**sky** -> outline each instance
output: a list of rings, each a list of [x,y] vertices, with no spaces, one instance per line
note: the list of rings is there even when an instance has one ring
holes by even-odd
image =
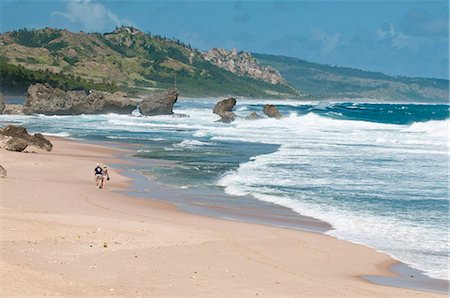
[[[126,1],[62,0],[0,0],[0,31],[4,32],[25,27],[30,28],[55,27],[77,32],[108,32],[121,25],[131,25],[143,31],[179,39],[201,50],[208,50],[215,47],[260,53],[282,55],[304,59],[312,62],[351,67],[397,75],[420,77],[449,78],[449,4],[447,0],[425,0],[421,1],[393,0],[367,0],[351,1],[347,0],[273,1],[155,1],[130,0]]]

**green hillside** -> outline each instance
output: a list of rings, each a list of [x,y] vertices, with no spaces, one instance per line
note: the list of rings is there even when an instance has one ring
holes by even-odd
[[[16,74],[1,78],[1,86],[3,91],[13,87],[17,90],[34,80],[20,81],[23,78],[41,78],[47,74],[53,79],[48,81],[55,86],[55,79],[64,89],[87,86],[101,86],[104,90],[116,88],[130,92],[147,93],[159,88],[165,88],[175,84],[183,96],[211,96],[228,95],[272,98],[295,97],[299,94],[291,86],[280,84],[272,84],[244,76],[238,76],[204,60],[200,52],[190,46],[179,41],[145,33],[131,27],[121,27],[110,33],[74,33],[69,31],[49,28],[34,30],[21,29],[0,35],[0,54],[2,62],[0,66],[3,73],[12,71],[13,66],[22,66],[28,74]],[[7,78],[14,78],[18,81],[7,81]],[[58,81],[53,74],[60,76]]]
[[[305,92],[320,99],[366,98],[380,100],[439,101],[443,101],[447,102],[449,97],[449,81],[441,79],[421,78],[413,78],[394,76],[390,76],[382,73],[365,71],[357,69],[312,63],[304,60],[288,57],[253,53],[252,55],[263,64],[272,66],[280,72],[283,77],[297,89]]]

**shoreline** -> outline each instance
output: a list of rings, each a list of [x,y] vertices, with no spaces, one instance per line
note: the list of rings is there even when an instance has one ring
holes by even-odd
[[[326,234],[327,231],[334,229],[332,225],[327,222],[315,218],[302,215],[286,207],[271,203],[258,200],[258,203],[270,205],[266,208],[273,212],[277,208],[285,211],[284,216],[275,216],[271,214],[264,216],[257,214],[264,210],[259,208],[256,210],[239,211],[236,209],[232,209],[230,205],[224,207],[211,205],[210,202],[196,206],[198,202],[190,202],[184,204],[177,200],[172,199],[171,196],[177,193],[185,195],[182,197],[191,197],[200,194],[196,191],[190,192],[186,189],[181,189],[156,182],[138,171],[131,171],[126,169],[123,164],[117,164],[120,173],[125,176],[131,179],[130,190],[119,192],[144,200],[156,200],[165,203],[172,204],[180,211],[203,216],[224,220],[255,224],[285,229],[316,233],[339,240],[366,247],[379,253],[387,255],[391,259],[391,263],[388,267],[389,271],[394,273],[398,276],[379,276],[361,275],[360,278],[371,283],[382,285],[442,294],[450,293],[450,281],[442,280],[426,276],[423,271],[416,269],[405,263],[396,259],[387,252],[381,251],[367,245],[339,238]],[[146,162],[146,167],[151,167],[153,163],[167,162],[157,159],[148,159],[144,161],[142,158],[132,157],[125,153],[120,153],[116,156],[121,160],[125,160],[127,164],[136,164]],[[146,187],[153,190],[156,188],[164,196],[156,198],[147,196],[145,190],[142,194],[138,190]],[[230,199],[242,199],[245,197],[235,197],[225,193],[208,193],[209,196],[224,196]],[[126,148],[125,144],[109,142],[107,146],[112,146],[121,149]],[[102,145],[102,142],[91,142],[95,144]]]
[[[366,275],[397,276],[387,268],[396,263],[393,259],[372,249],[320,234],[254,224],[222,220],[183,212],[168,204],[122,195],[133,182],[123,176],[113,167],[111,185],[105,190],[95,191],[89,165],[103,157],[108,165],[125,162],[113,156],[123,150],[76,141],[51,137],[56,149],[50,153],[24,153],[2,152],[2,163],[8,170],[9,177],[2,181],[4,196],[2,203],[2,238],[3,262],[2,279],[7,281],[3,293],[11,295],[24,294],[24,285],[29,285],[30,296],[42,292],[33,290],[40,289],[47,294],[101,294],[128,295],[137,293],[151,295],[190,295],[208,296],[214,293],[225,296],[258,294],[269,295],[344,295],[356,296],[373,295],[393,297],[402,295],[428,297],[436,297],[430,293],[375,285],[360,277]],[[123,276],[124,280],[116,278],[127,272],[136,280]],[[108,238],[108,248],[102,247],[102,238]],[[145,265],[132,263],[136,259],[144,261]],[[28,189],[19,188],[20,183],[27,183]],[[99,267],[106,276],[97,276]],[[160,278],[144,280],[147,276],[156,276]],[[55,227],[51,231],[42,227]],[[70,194],[69,189],[76,193]]]

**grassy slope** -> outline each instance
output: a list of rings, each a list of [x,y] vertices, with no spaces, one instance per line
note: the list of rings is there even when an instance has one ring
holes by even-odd
[[[284,85],[274,85],[247,77],[240,77],[218,67],[204,60],[198,51],[179,41],[151,35],[138,31],[132,31],[128,28],[122,28],[106,34],[92,33],[74,33],[64,30],[47,28],[38,30],[22,30],[10,32],[0,35],[0,54],[4,62],[15,65],[20,65],[29,70],[46,70],[66,76],[79,77],[84,80],[102,84],[114,83],[122,89],[129,88],[145,92],[154,88],[162,88],[173,85],[176,77],[177,86],[184,96],[204,96],[235,95],[253,97],[295,97],[299,94],[294,88]]]
[[[282,75],[286,79],[296,88],[304,91],[318,98],[370,98],[382,100],[429,100],[448,101],[448,95],[449,81],[441,79],[417,78],[390,76],[382,73],[365,71],[351,68],[317,64],[295,58],[280,56],[261,54],[252,54],[263,64],[270,65],[277,69]]]

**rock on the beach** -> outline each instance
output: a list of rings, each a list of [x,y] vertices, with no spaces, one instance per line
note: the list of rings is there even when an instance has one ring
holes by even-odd
[[[53,146],[52,143],[41,134],[39,133],[32,135],[30,135],[25,128],[19,126],[9,125],[4,128],[0,129],[0,137],[3,141],[3,147],[0,143],[0,145],[7,150],[16,151],[23,151],[27,146],[33,146],[46,151],[51,151]],[[19,149],[23,147],[22,150]]]
[[[2,93],[0,93],[0,114],[3,113],[3,112],[5,108],[5,102],[4,97]]]
[[[7,177],[7,173],[6,169],[2,166],[0,164],[0,178],[5,178]]]
[[[279,119],[282,118],[282,115],[274,105],[270,104],[265,104],[263,108],[263,111],[268,117],[273,118]]]
[[[265,117],[263,117],[257,113],[256,112],[252,112],[251,114],[244,118],[247,120],[256,120],[264,118]]]
[[[67,115],[90,114],[116,113],[125,114],[131,113],[137,107],[137,102],[131,99],[111,93],[98,91],[87,92],[83,90],[73,91],[64,91],[58,88],[54,88],[47,84],[43,84],[37,83],[29,87],[27,91],[28,94],[23,109],[24,114],[33,114],[37,113],[51,115]]]
[[[229,123],[235,120],[236,116],[232,111],[232,110],[236,104],[236,99],[232,98],[228,98],[220,101],[215,105],[212,112],[222,117],[221,121],[227,123]]]
[[[153,94],[147,98],[142,101],[139,106],[139,110],[142,115],[152,116],[159,115],[170,115],[174,114],[173,111],[173,106],[176,102],[178,98],[179,93],[178,89],[171,87],[164,91],[159,93]]]
[[[49,152],[51,151],[53,147],[52,143],[41,134],[39,133],[35,133],[29,141],[29,144],[36,147]]]
[[[28,144],[25,140],[19,138],[15,138],[7,136],[1,136],[0,139],[0,147],[5,149],[5,150],[17,152],[21,152],[25,150],[27,148]]]

